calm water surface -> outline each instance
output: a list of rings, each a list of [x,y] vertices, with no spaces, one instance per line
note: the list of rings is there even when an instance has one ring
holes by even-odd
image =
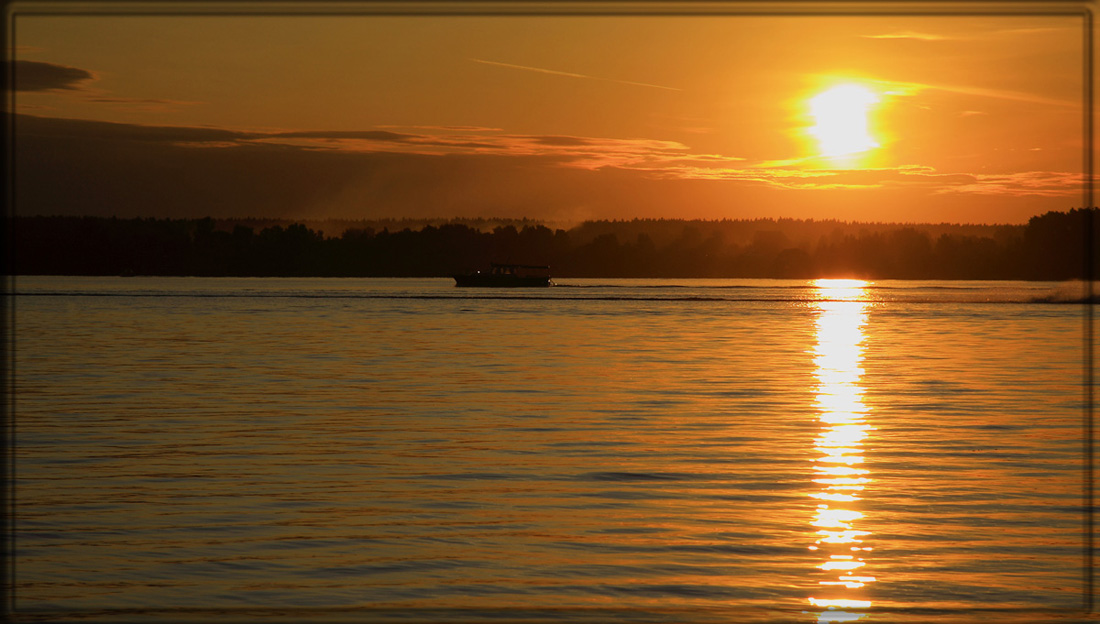
[[[886,622],[1078,620],[1084,603],[1083,445],[1085,317],[1080,284],[1009,282],[816,282],[764,280],[569,280],[555,288],[516,291],[460,289],[443,279],[254,279],[21,277],[15,283],[15,609],[25,619],[267,618],[438,621]]]

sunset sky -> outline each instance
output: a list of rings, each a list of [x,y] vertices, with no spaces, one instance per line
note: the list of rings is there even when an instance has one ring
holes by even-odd
[[[804,218],[870,221],[1022,223],[1035,214],[1083,206],[1084,19],[1078,15],[910,15],[872,3],[867,14],[747,14],[734,3],[709,5],[708,14],[675,13],[665,4],[654,15],[586,15],[585,7],[532,16],[529,5],[502,5],[496,12],[384,14],[360,4],[338,5],[340,14],[298,12],[262,15],[254,5],[237,5],[240,15],[169,15],[152,4],[145,13],[81,15],[33,2],[8,7],[14,42],[16,214],[329,218],[504,216],[567,221],[601,218]]]

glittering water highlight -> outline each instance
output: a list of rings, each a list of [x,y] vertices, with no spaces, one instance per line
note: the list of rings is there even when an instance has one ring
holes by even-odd
[[[858,509],[862,493],[873,481],[864,465],[863,448],[873,427],[867,423],[867,409],[862,400],[862,331],[866,318],[863,282],[851,280],[817,280],[816,284],[823,300],[817,304],[814,356],[815,376],[818,381],[816,404],[820,412],[821,431],[814,442],[814,482],[822,487],[809,495],[819,502],[813,523],[818,537],[809,549],[821,554],[823,561],[815,567],[829,577],[818,581],[819,591],[807,599],[813,606],[825,608],[818,621],[834,621],[844,613],[848,620],[859,619],[873,604],[860,589],[877,579],[866,570],[867,558],[874,547],[867,545],[871,532],[857,528],[864,514]]]

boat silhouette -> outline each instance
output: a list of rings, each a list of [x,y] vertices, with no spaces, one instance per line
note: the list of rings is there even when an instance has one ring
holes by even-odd
[[[471,273],[453,275],[457,287],[548,287],[552,284],[549,273],[549,266],[510,264],[491,263],[490,269],[486,271],[478,271]]]

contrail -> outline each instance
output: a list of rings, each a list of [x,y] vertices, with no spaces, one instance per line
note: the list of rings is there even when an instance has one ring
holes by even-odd
[[[1026,102],[1065,107],[1073,107],[1080,106],[1080,102],[1068,101],[1025,92],[1007,90],[940,84],[933,84],[875,80],[874,82],[889,89],[898,89],[903,90],[901,94],[906,95],[923,90],[936,90],[953,93],[1022,102]]]
[[[569,77],[613,82],[623,84],[661,89],[675,91],[682,91],[682,89],[673,87],[636,82],[597,77],[580,74],[526,66],[512,64],[473,58],[467,59],[478,63],[516,69]]]

